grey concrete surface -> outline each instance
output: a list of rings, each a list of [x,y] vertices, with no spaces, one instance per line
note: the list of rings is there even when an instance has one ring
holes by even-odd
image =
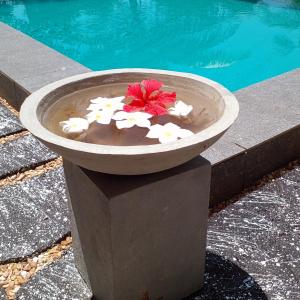
[[[243,89],[235,93],[240,105],[240,111],[238,119],[233,125],[218,142],[200,155],[212,162],[213,166],[212,177],[212,187],[211,204],[215,203],[228,199],[245,188],[250,186],[264,175],[270,172],[282,167],[289,162],[300,157],[300,69],[289,72]]]
[[[48,161],[57,157],[57,154],[51,151],[31,135],[26,135],[19,138],[1,145],[0,146],[0,178],[4,177],[17,172],[24,169],[28,169],[29,167],[33,167],[44,162]]]
[[[300,68],[292,71],[245,88],[235,93],[240,105],[240,115],[238,120],[233,128],[229,133],[230,139],[246,149],[250,149],[287,131],[299,125],[300,113]]]
[[[216,165],[225,161],[229,158],[231,158],[245,153],[245,149],[231,142],[226,138],[228,133],[226,132],[216,143],[209,147],[210,148],[201,153],[201,156],[205,157],[205,159],[209,160],[212,165]]]
[[[1,104],[0,105],[0,137],[10,134],[18,132],[24,129],[21,124],[17,116],[14,115],[11,111]]]
[[[36,274],[29,282],[22,286],[17,293],[17,299],[20,300],[87,300],[91,299],[91,293],[78,272],[74,264],[73,251],[69,249],[66,254],[64,254],[60,260],[54,262]]]
[[[146,294],[152,299],[176,300],[188,295],[200,288],[203,282],[206,239],[206,234],[210,181],[210,163],[199,157],[184,165],[164,172],[140,176],[122,176],[108,175],[85,170],[65,161],[64,166],[72,206],[89,278],[94,296],[98,299],[116,300],[123,299],[142,299]],[[88,277],[83,273],[84,278]]]
[[[47,84],[60,79],[73,75],[90,71],[89,69],[74,61],[68,58],[56,51],[20,32],[1,22],[0,23],[0,34],[1,38],[0,51],[0,61],[2,77],[0,74],[0,94],[8,99],[18,109],[27,95]],[[7,78],[11,79],[12,84],[10,84]]]
[[[2,289],[0,289],[0,300],[6,300],[7,299],[5,291]]]
[[[0,245],[0,262],[30,255],[36,251],[40,251],[50,246],[65,235],[70,231],[69,214],[65,192],[64,178],[62,168],[60,168],[39,176],[33,177],[17,184],[0,188],[0,230],[1,234]]]

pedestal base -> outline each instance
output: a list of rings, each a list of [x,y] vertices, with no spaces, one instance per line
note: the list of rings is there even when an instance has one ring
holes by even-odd
[[[79,269],[85,279],[89,280],[95,298],[99,300],[178,300],[192,293],[200,288],[203,282],[205,255],[207,223],[211,169],[210,163],[199,156],[195,159],[181,166],[159,173],[137,176],[121,176],[98,173],[87,170],[65,161],[64,165],[71,203],[77,228],[72,228],[75,232],[75,257],[80,260]]]

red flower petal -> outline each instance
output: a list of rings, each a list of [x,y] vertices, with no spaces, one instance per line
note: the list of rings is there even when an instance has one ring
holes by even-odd
[[[158,104],[147,104],[145,107],[145,112],[146,112],[153,115],[164,115],[168,113],[167,109],[162,106]]]
[[[144,97],[143,98],[143,93],[141,87],[139,83],[135,83],[131,85],[128,85],[128,88],[126,96],[130,96],[135,98],[136,99],[141,99],[141,101]]]
[[[128,112],[137,111],[141,110],[145,106],[145,102],[142,100],[136,99],[134,100],[133,100],[128,104],[124,106],[124,110]]]
[[[126,112],[132,112],[139,111],[143,108],[134,106],[128,105],[124,105],[123,110]]]
[[[167,114],[167,110],[166,106],[169,104],[174,103],[176,99],[176,92],[169,92],[161,91],[160,88],[162,87],[163,83],[156,80],[142,80],[141,84],[137,83],[132,84],[128,86],[127,97],[131,97],[134,99],[130,103],[124,106],[124,110],[128,112],[139,111],[143,110],[153,115],[163,115]]]
[[[128,105],[132,106],[141,107],[141,108],[145,106],[145,102],[143,100],[137,99],[135,99],[131,101]]]
[[[147,99],[152,96],[151,95],[152,93],[157,92],[159,91],[163,84],[163,83],[156,80],[143,80],[141,83],[145,89],[146,94],[145,96]]]
[[[170,104],[175,102],[176,98],[176,92],[171,92],[173,93],[167,92],[163,92],[163,91],[158,95],[158,99],[157,100],[162,104]]]

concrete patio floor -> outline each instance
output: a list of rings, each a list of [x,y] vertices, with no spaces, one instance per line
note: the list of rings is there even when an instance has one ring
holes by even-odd
[[[75,268],[70,237],[70,228],[63,172],[60,159],[24,130],[18,120],[16,111],[1,99],[0,106],[0,228],[0,253],[1,271],[14,262],[20,269],[15,277],[10,276],[10,285],[5,282],[5,272],[0,273],[0,299],[53,299],[90,299],[91,293]],[[205,287],[187,300],[250,299],[262,299],[291,300],[300,299],[300,167],[299,161],[285,169],[274,173],[238,197],[231,200],[229,205],[220,205],[221,210],[212,214],[209,220]],[[42,261],[41,266],[25,278],[22,284],[16,284],[14,280],[19,276],[29,262]]]

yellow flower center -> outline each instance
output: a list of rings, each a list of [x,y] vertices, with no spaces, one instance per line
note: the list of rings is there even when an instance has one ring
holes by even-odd
[[[113,104],[109,103],[105,105],[107,108],[111,108],[113,106],[111,105]]]
[[[168,131],[166,131],[165,133],[164,131],[164,136],[167,137],[171,137],[173,135],[172,132]]]

